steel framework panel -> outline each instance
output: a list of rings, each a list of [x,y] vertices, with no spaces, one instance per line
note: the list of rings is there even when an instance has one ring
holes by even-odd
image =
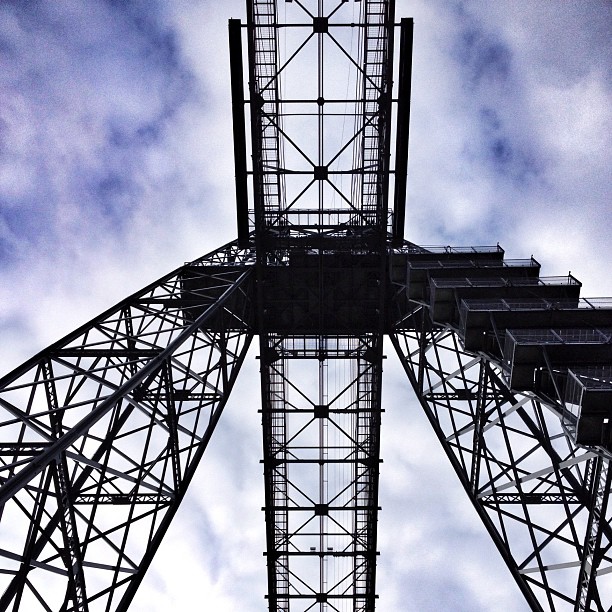
[[[126,610],[183,496],[218,421],[253,336],[253,268],[248,251],[239,252],[235,243],[172,273],[130,297],[39,354],[0,380],[0,500],[2,511],[0,555],[2,590],[0,609],[84,611],[103,610]]]
[[[334,232],[347,227],[371,228],[383,234],[390,225],[390,212],[387,205],[390,147],[394,1],[367,1],[358,4],[339,1],[283,3],[284,19],[279,24],[276,0],[254,0],[247,2],[247,26],[254,205],[251,224],[259,240],[274,237],[278,249],[280,237]]]
[[[357,337],[288,337],[270,334],[262,345],[262,416],[264,439],[264,468],[266,488],[266,513],[269,602],[270,609],[279,611],[320,609],[364,612],[374,610],[375,586],[379,448],[380,442],[382,338],[374,334]]]
[[[255,239],[257,245],[258,329],[260,334],[269,610],[322,610],[365,611],[374,609],[382,338],[385,302],[386,255],[384,244],[389,223],[388,198],[393,22],[394,2],[285,2],[283,22],[279,24],[277,3],[272,0],[247,1],[247,19]],[[346,274],[349,259],[368,270]],[[351,314],[357,294],[364,299],[362,312]],[[290,369],[291,361],[299,361],[299,370]],[[327,76],[341,70],[342,79]]]
[[[612,596],[612,509],[608,507],[610,487],[609,457],[600,449],[589,449],[573,444],[563,426],[558,407],[541,402],[533,393],[513,393],[504,381],[500,364],[482,354],[465,351],[455,330],[431,323],[428,308],[419,307],[412,316],[419,322],[410,329],[400,329],[391,335],[391,339],[420,402],[465,490],[532,609],[540,611],[608,611]]]

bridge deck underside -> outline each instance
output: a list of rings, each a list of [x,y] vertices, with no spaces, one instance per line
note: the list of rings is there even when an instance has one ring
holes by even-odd
[[[266,489],[266,514],[270,608],[276,610],[309,611],[319,604],[329,604],[325,609],[347,612],[374,610],[374,602],[380,414],[380,388],[381,368],[380,341],[374,334],[355,337],[293,337],[270,335],[261,345],[263,402],[264,462]]]

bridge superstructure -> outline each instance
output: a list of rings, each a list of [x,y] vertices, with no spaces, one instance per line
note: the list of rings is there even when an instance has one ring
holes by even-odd
[[[535,610],[607,611],[612,603],[612,538],[609,509],[612,375],[612,301],[580,298],[580,282],[572,276],[544,277],[536,259],[508,260],[502,247],[423,247],[403,239],[411,83],[412,19],[395,20],[394,1],[247,1],[247,21],[229,20],[238,235],[237,240],[163,277],[32,358],[0,381],[1,610],[127,610],[205,452],[253,338],[259,336],[268,602],[270,611],[372,611],[375,607],[383,338],[388,335],[415,393],[461,483],[529,605]]]

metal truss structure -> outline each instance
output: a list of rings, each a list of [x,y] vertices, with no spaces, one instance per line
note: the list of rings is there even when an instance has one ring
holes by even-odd
[[[190,482],[226,402],[254,332],[253,269],[246,266],[224,269],[223,264],[210,267],[201,262],[181,268],[126,300],[24,364],[2,380],[0,395],[0,442],[2,519],[0,524],[3,591],[0,608],[6,610],[126,610]],[[227,261],[232,249],[222,249],[204,261]]]
[[[246,24],[229,21],[238,222],[238,240],[175,271],[64,338],[0,380],[0,505],[1,610],[54,611],[127,610],[186,490],[222,412],[253,335],[259,335],[260,352],[269,610],[281,612],[317,611],[366,612],[375,610],[378,492],[383,337],[389,335],[417,397],[471,501],[533,611],[605,611],[612,605],[612,517],[609,509],[612,375],[612,303],[579,298],[580,283],[572,277],[541,277],[537,260],[507,260],[501,247],[419,247],[403,239],[411,70],[412,20],[402,19],[397,46],[393,0],[355,2],[248,0]],[[243,67],[248,62],[248,99],[245,95]],[[245,105],[250,109],[250,135],[247,139]],[[398,117],[392,130],[392,103]]]

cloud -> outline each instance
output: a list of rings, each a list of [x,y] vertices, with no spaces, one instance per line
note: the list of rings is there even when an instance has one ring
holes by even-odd
[[[227,18],[244,16],[243,2],[80,2],[4,2],[0,7],[0,361],[3,372],[146,283],[233,238],[235,231],[227,37]],[[610,80],[609,3],[555,2],[418,1],[397,3],[397,16],[415,16],[415,44],[406,237],[421,244],[502,244],[512,258],[534,256],[543,263],[545,275],[571,271],[586,282],[585,295],[611,294],[609,187]],[[461,490],[397,363],[385,363],[385,416],[383,422],[379,574],[380,610],[404,609],[408,600],[419,610],[496,610],[501,600],[509,611],[527,607]],[[135,610],[190,609],[205,602],[214,610],[263,610],[265,574],[260,425],[253,389],[260,389],[254,359],[250,359],[190,491],[137,596]]]
[[[415,43],[407,223],[417,242],[434,244],[440,240],[450,243],[486,244],[499,241],[513,257],[544,254],[544,273],[555,274],[571,269],[584,278],[589,293],[612,290],[605,271],[611,248],[606,237],[612,228],[608,209],[609,195],[609,154],[604,140],[611,124],[609,64],[610,42],[602,33],[601,14],[605,3],[563,3],[567,10],[556,10],[556,3],[513,2],[511,7],[477,1],[398,4],[398,14],[412,10],[415,17]],[[569,263],[567,235],[571,227],[577,228],[575,242],[586,245],[592,238],[596,253],[580,275],[575,258]],[[538,237],[546,234],[546,243]]]
[[[228,141],[227,135],[211,135],[209,127],[220,122],[207,114],[207,79],[194,77],[195,69],[179,48],[180,30],[156,3],[130,5],[95,2],[87,6],[70,1],[1,5],[0,44],[8,50],[0,61],[0,266],[3,311],[10,320],[26,316],[24,308],[11,297],[18,280],[47,289],[35,300],[40,304],[56,289],[82,303],[81,293],[95,293],[106,307],[139,287],[143,280],[152,281],[163,271],[202,254],[207,235],[210,243],[229,240],[235,232],[225,219],[233,213],[225,198],[233,192],[227,171],[224,195],[210,176],[217,178],[224,168],[231,168],[231,154],[224,164],[215,159],[215,145]],[[48,344],[58,333],[38,310],[33,311],[40,345]],[[81,322],[97,312],[101,301],[82,311]],[[205,153],[212,173],[203,173],[200,162]],[[60,328],[62,334],[69,330],[72,323]]]

